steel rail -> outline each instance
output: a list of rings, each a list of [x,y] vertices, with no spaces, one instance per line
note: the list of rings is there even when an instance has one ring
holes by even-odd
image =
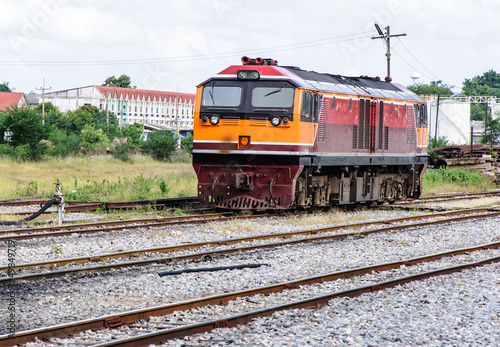
[[[500,256],[476,262],[459,265],[416,274],[397,278],[386,281],[342,291],[335,292],[302,300],[266,308],[227,317],[221,319],[208,321],[154,332],[113,341],[94,345],[94,347],[109,347],[113,346],[130,347],[147,346],[151,344],[159,344],[170,340],[200,333],[204,333],[219,328],[234,327],[251,322],[255,318],[270,316],[275,312],[294,309],[316,309],[325,305],[332,299],[343,297],[357,297],[363,294],[374,292],[394,287],[400,285],[425,279],[458,272],[494,263],[500,262]]]
[[[80,205],[81,207],[98,205],[110,208],[135,207],[136,206],[154,204],[166,206],[176,206],[198,202],[198,199],[195,195],[190,197],[166,198],[143,200],[122,201],[114,202],[83,201],[65,201],[66,205],[71,206]],[[36,199],[38,200],[0,200],[0,206],[22,206],[40,204],[45,204],[47,200]]]
[[[127,225],[154,223],[166,221],[184,220],[190,218],[218,217],[223,216],[233,215],[233,212],[222,212],[224,213],[201,214],[196,215],[178,216],[159,217],[149,218],[141,218],[125,220],[120,220],[104,221],[70,224],[58,226],[30,227],[11,230],[8,229],[0,230],[0,234],[9,234],[13,233],[18,234],[38,232],[65,231],[63,230],[75,230],[87,228],[97,228],[105,226]]]
[[[175,311],[182,311],[208,305],[222,305],[237,298],[246,297],[258,294],[263,294],[279,292],[288,289],[295,289],[304,285],[320,283],[367,274],[376,271],[384,271],[398,268],[404,265],[408,266],[440,259],[444,257],[458,255],[480,250],[500,248],[500,242],[453,250],[444,252],[392,262],[334,272],[311,277],[303,278],[277,284],[217,295],[136,310],[128,311],[100,317],[19,332],[13,336],[7,335],[0,335],[0,345],[19,345],[33,341],[37,338],[42,340],[54,337],[63,337],[89,330],[99,330],[116,327],[147,319],[152,316],[160,316],[169,314]],[[451,273],[478,266],[500,261],[500,256],[481,261],[453,267],[409,276],[372,285],[339,292],[302,301],[275,307],[284,307],[278,310],[290,308],[305,308],[322,304],[333,298],[343,296],[352,296],[387,288],[400,284],[431,277],[436,273]],[[182,328],[164,330],[161,335],[162,340],[166,338],[164,334],[169,334],[167,339],[181,337],[199,332],[195,330]],[[212,321],[203,325],[205,330],[201,332],[208,331],[216,327],[224,327],[226,322],[240,322],[234,324],[240,324],[244,321],[229,319]],[[253,312],[274,312],[279,309],[272,308]],[[183,335],[171,335],[173,331],[182,330]],[[256,317],[250,315],[251,319]]]
[[[61,231],[26,233],[35,229],[23,229],[21,233],[15,232],[15,235],[0,236],[0,241],[21,240],[37,238],[66,236],[74,234],[85,234],[143,228],[150,227],[158,227],[170,225],[191,224],[200,224],[215,221],[231,220],[237,218],[262,218],[262,216],[253,216],[239,217],[230,213],[218,213],[214,214],[207,214],[176,217],[168,217],[151,219],[119,221],[104,222],[104,227],[98,223],[79,224],[80,227],[74,228],[70,226]],[[83,226],[91,226],[87,229],[79,229]]]
[[[391,205],[394,206],[418,203],[426,203],[427,201],[444,200],[452,200],[450,199],[459,200],[468,199],[481,198],[487,196],[493,196],[500,195],[500,190],[495,190],[491,191],[477,193],[467,193],[447,195],[443,195],[423,197],[416,199],[397,200],[395,204]]]
[[[170,263],[175,261],[192,260],[220,255],[224,255],[261,249],[266,249],[295,244],[344,239],[350,237],[362,236],[394,230],[408,229],[438,224],[443,224],[471,219],[495,217],[500,215],[500,211],[479,215],[472,215],[450,218],[442,220],[390,226],[381,228],[355,232],[320,236],[270,243],[262,245],[257,245],[210,251],[177,256],[133,261],[75,269],[71,269],[13,276],[13,280],[34,280],[44,278],[58,277],[70,274],[107,271],[113,269],[135,266],[142,266],[159,263]],[[361,223],[283,233],[259,235],[248,237],[169,246],[104,254],[86,257],[71,258],[35,263],[18,264],[14,269],[26,269],[47,266],[52,267],[66,265],[72,263],[85,263],[95,261],[104,261],[108,259],[126,257],[146,253],[164,253],[210,246],[219,246],[275,238],[288,238],[299,235],[312,235],[347,228],[361,227],[373,224],[384,224],[395,223],[407,220],[421,219],[423,216],[413,216],[383,221]],[[444,213],[426,214],[427,218],[450,214],[457,214],[461,211],[453,211]],[[12,277],[1,277],[0,284],[10,281]],[[10,268],[3,266],[0,271],[6,271]],[[465,213],[471,210],[460,210]]]

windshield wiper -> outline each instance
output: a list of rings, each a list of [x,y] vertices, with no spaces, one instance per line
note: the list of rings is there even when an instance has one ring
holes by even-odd
[[[211,86],[211,90],[209,90],[209,94],[213,103],[214,107],[215,105],[215,101],[213,96],[214,84],[212,81]]]
[[[287,82],[284,83],[278,88],[277,89],[270,92],[264,95],[264,97],[266,97],[273,94],[280,92],[283,88],[283,87],[287,85]]]

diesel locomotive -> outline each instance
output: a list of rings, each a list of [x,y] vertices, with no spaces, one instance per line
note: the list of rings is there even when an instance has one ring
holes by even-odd
[[[198,179],[198,198],[201,204],[225,209],[246,210],[302,208],[359,203],[379,203],[408,198],[418,198],[421,191],[421,178],[427,163],[427,146],[428,138],[426,101],[401,85],[375,77],[350,77],[304,70],[293,66],[279,66],[275,60],[243,57],[241,65],[230,66],[197,87],[194,121],[193,165]]]

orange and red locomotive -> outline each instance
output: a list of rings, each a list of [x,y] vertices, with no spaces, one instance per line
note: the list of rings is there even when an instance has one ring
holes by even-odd
[[[421,190],[421,178],[427,162],[427,114],[425,101],[401,85],[368,77],[349,77],[303,70],[290,66],[278,66],[275,60],[242,57],[243,65],[230,66],[198,86],[195,109],[193,163],[198,179],[198,197],[201,204],[230,209],[281,209],[342,204],[380,202],[406,198],[418,198]]]

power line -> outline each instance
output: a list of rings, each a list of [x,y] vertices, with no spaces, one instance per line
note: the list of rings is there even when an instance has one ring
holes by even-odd
[[[435,80],[439,80],[440,79],[429,70],[421,63],[420,62],[410,51],[403,42],[399,39],[398,40],[412,57],[414,58],[417,63],[421,66],[435,78],[437,79]]]
[[[301,49],[332,44],[361,39],[370,36],[371,32],[361,32],[358,33],[332,37],[317,40],[285,45],[240,51],[232,51],[219,53],[172,57],[141,59],[113,60],[77,61],[0,61],[0,65],[19,65],[42,66],[79,66],[102,65],[122,65],[143,64],[166,63],[188,61],[201,60],[231,57],[246,54],[252,54],[259,53],[259,54],[283,51]]]

